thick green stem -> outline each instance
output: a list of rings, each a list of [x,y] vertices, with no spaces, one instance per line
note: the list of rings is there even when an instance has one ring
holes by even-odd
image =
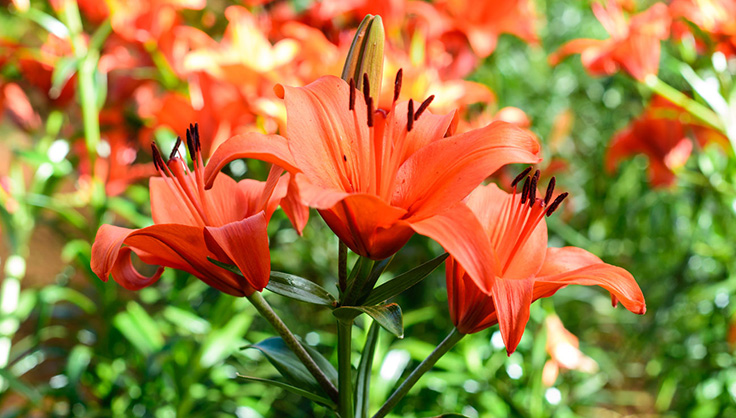
[[[460,333],[455,327],[451,332],[419,366],[407,377],[372,418],[381,418],[387,415],[409,391],[425,373],[431,369],[442,356],[446,353],[459,341],[466,335]]]
[[[338,392],[334,386],[286,325],[263,297],[260,292],[254,292],[248,296],[249,300],[258,311],[273,327],[282,338],[286,344],[315,378],[319,384],[333,401],[338,402]]]
[[[352,321],[344,321],[338,320],[337,330],[338,332],[338,380],[339,391],[338,412],[341,418],[354,418],[353,396],[352,385],[351,354]]]
[[[725,129],[721,120],[715,112],[707,107],[697,102],[683,93],[666,83],[654,75],[649,75],[644,84],[648,87],[655,93],[665,98],[675,104],[681,107],[696,118],[710,126],[720,131],[725,133]]]

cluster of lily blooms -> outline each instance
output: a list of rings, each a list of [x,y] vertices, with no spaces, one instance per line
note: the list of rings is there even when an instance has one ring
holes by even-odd
[[[205,166],[197,124],[187,131],[187,145],[194,167],[190,170],[176,147],[166,163],[154,146],[155,164],[161,176],[150,179],[152,213],[155,225],[135,230],[104,224],[99,230],[92,249],[92,269],[103,281],[111,276],[127,289],[140,289],[158,280],[165,266],[185,270],[225,293],[242,297],[264,289],[269,280],[270,262],[266,224],[279,203],[300,232],[308,218],[307,208],[315,208],[339,239],[358,255],[378,260],[394,255],[415,232],[435,240],[451,255],[447,262],[447,285],[451,316],[460,333],[473,333],[498,323],[509,354],[515,350],[529,316],[530,303],[539,298],[549,296],[568,284],[600,285],[632,312],[645,313],[644,297],[631,274],[577,247],[548,248],[545,218],[557,209],[568,193],[555,195],[555,179],[551,180],[544,194],[538,192],[539,171],[524,170],[512,183],[510,194],[493,184],[483,185],[484,180],[504,165],[514,163],[537,164],[541,147],[532,134],[501,120],[468,132],[455,132],[451,114],[437,115],[410,100],[399,101],[403,71],[396,73],[394,99],[389,108],[375,109],[366,76],[363,83],[363,96],[360,100],[354,82],[327,75],[304,87],[276,86],[276,94],[286,102],[287,123],[285,136],[248,133],[232,137],[217,148]],[[265,182],[250,180],[236,182],[219,171],[230,162],[242,158],[254,158],[274,164]],[[144,262],[161,266],[153,276],[140,275],[131,264],[130,253],[135,252]],[[213,265],[207,258],[238,266],[243,277]]]

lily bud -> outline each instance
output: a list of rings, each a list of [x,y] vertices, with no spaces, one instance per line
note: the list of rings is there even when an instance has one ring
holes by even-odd
[[[366,15],[358,28],[347,56],[341,77],[346,81],[353,79],[357,89],[363,91],[364,87],[363,78],[366,73],[370,89],[370,96],[374,98],[373,102],[377,104],[377,97],[380,91],[383,69],[385,34],[381,17],[377,15]]]

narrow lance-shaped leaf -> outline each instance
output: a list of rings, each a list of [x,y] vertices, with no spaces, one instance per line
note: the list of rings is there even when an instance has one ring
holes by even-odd
[[[400,338],[403,338],[403,319],[401,309],[398,304],[392,303],[387,305],[367,306],[343,306],[338,308],[333,311],[333,315],[340,320],[345,321],[350,321],[362,313],[366,313],[377,322],[386,330]]]
[[[373,305],[389,299],[403,292],[418,283],[425,278],[440,265],[449,255],[445,253],[409,271],[397,276],[393,279],[379,286],[372,291],[369,297],[365,300],[364,305]]]
[[[262,383],[275,386],[281,388],[330,408],[335,410],[336,404],[327,398],[318,395],[310,391],[305,390],[289,384],[287,383],[273,380],[247,376],[238,374],[238,377],[249,381]]]
[[[360,362],[357,371],[355,391],[355,402],[356,418],[369,418],[369,402],[371,373],[380,327],[377,321],[373,321],[368,331]]]

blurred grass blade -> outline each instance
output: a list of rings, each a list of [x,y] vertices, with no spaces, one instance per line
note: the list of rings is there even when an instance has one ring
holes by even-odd
[[[60,301],[67,301],[77,306],[87,313],[95,312],[96,306],[94,302],[85,295],[71,288],[53,285],[45,288],[40,292],[39,297],[42,301],[48,304],[54,304]]]
[[[386,304],[388,305],[366,306],[345,306],[337,308],[333,311],[333,315],[337,318],[344,321],[351,321],[360,314],[365,313],[375,320],[386,330],[400,338],[403,338],[403,321],[401,309],[397,303]]]
[[[373,321],[368,331],[360,362],[357,371],[355,391],[355,402],[356,418],[369,418],[369,403],[371,373],[380,327],[377,321]]]
[[[205,367],[210,367],[220,362],[237,350],[239,345],[242,344],[242,337],[246,332],[252,323],[254,317],[251,312],[241,312],[230,319],[225,326],[209,333],[202,344],[202,355],[200,360],[200,364]]]
[[[135,302],[131,301],[126,312],[122,312],[115,316],[113,323],[118,330],[144,355],[149,355],[160,350],[164,344],[164,339],[155,322],[141,306]]]
[[[286,390],[303,397],[323,405],[334,410],[336,408],[336,404],[327,398],[318,395],[314,393],[291,385],[287,383],[268,379],[246,376],[238,374],[238,377],[249,381],[262,383],[275,386]]]
[[[76,71],[78,62],[77,58],[69,56],[60,58],[53,71],[51,79],[52,83],[48,93],[51,98],[58,98],[69,80],[72,78]]]
[[[387,300],[401,293],[415,285],[425,278],[440,265],[442,264],[449,254],[445,253],[409,271],[397,276],[393,279],[379,286],[372,291],[370,295],[362,305],[374,305]]]
[[[4,380],[11,389],[24,396],[30,400],[34,403],[38,403],[41,399],[40,393],[34,388],[27,385],[20,380],[7,368],[0,368],[0,381]]]
[[[269,282],[266,288],[271,291],[285,297],[309,303],[334,307],[336,303],[336,299],[327,290],[307,279],[287,273],[272,271]]]
[[[288,381],[303,389],[322,392],[323,390],[312,375],[280,337],[272,337],[255,344],[244,347],[258,349],[279,372]],[[337,373],[333,366],[320,354],[307,346],[304,346],[315,361],[319,367],[333,384],[337,382]]]
[[[83,373],[87,368],[90,362],[92,355],[92,351],[90,347],[83,345],[76,345],[71,351],[68,357],[66,370],[67,372],[67,376],[72,387],[76,387],[80,380]]]

